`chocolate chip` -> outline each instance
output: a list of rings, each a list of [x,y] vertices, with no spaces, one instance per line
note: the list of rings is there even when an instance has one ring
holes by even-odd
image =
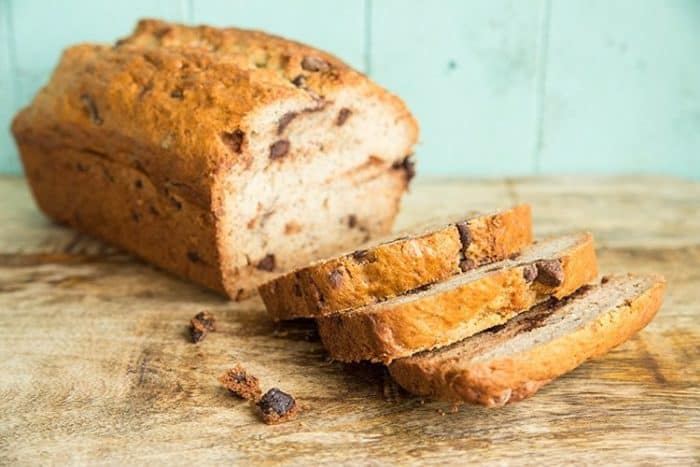
[[[184,98],[184,94],[182,89],[176,88],[178,89],[174,89],[170,94],[170,97],[181,100]]]
[[[459,264],[461,271],[465,272],[466,271],[473,269],[475,267],[475,263],[470,259],[466,258],[461,260]]]
[[[84,109],[89,118],[97,125],[102,125],[103,121],[100,115],[96,104],[94,100],[90,95],[86,94],[81,94],[80,99],[84,107]]]
[[[463,221],[456,224],[457,229],[459,234],[460,241],[462,245],[462,251],[466,252],[468,248],[472,241],[472,236],[467,222]]]
[[[187,258],[193,263],[198,263],[202,262],[201,258],[197,252],[193,250],[189,250],[187,253]]]
[[[339,270],[337,269],[332,271],[329,275],[329,280],[333,288],[339,288],[343,281],[343,273]]]
[[[306,77],[302,75],[297,75],[291,82],[297,87],[301,88],[305,87],[306,83]]]
[[[226,132],[222,133],[221,138],[222,142],[228,146],[234,153],[241,153],[242,144],[244,143],[245,133],[239,129],[232,132]]]
[[[143,187],[143,183],[140,179],[136,179],[138,180],[135,180],[134,185],[137,189],[142,189]]]
[[[523,267],[523,277],[526,282],[526,283],[530,283],[534,281],[537,277],[538,274],[536,265],[534,264],[529,264]]]
[[[270,152],[269,157],[273,160],[283,157],[288,153],[290,145],[289,141],[285,139],[277,141],[270,146]]]
[[[330,67],[328,63],[322,59],[316,56],[308,55],[303,57],[301,64],[301,67],[305,70],[313,72],[317,72],[319,71],[323,72],[327,71]]]
[[[357,219],[356,215],[352,214],[351,213],[348,217],[348,227],[350,228],[354,228],[357,224]]]
[[[358,250],[352,253],[352,257],[356,262],[361,263],[368,263],[376,261],[374,255],[367,250]]]
[[[406,156],[405,158],[400,161],[397,161],[392,164],[392,168],[396,170],[404,170],[406,175],[407,182],[410,182],[414,177],[416,173],[415,168],[415,164],[410,158],[410,156]]]
[[[606,275],[607,276],[603,276],[601,280],[601,284],[605,284],[609,282],[611,278],[610,276]]]
[[[256,264],[256,268],[260,270],[269,271],[273,271],[275,268],[276,262],[274,254],[268,254]]]
[[[345,123],[352,113],[351,109],[346,108],[342,108],[339,112],[336,119],[336,124],[337,126],[341,126]]]
[[[193,317],[190,322],[190,334],[193,342],[196,343],[200,341],[210,332],[216,331],[216,320],[213,314],[203,310]]]
[[[537,271],[537,276],[536,281],[544,285],[551,286],[560,286],[563,282],[564,278],[564,274],[562,266],[559,260],[541,260],[536,263]]]
[[[281,135],[294,118],[298,115],[297,112],[287,112],[280,118],[278,122],[277,133],[279,135]]]
[[[259,400],[258,405],[262,412],[263,420],[269,424],[282,422],[292,417],[297,409],[297,405],[295,399],[290,395],[276,388],[272,388]]]

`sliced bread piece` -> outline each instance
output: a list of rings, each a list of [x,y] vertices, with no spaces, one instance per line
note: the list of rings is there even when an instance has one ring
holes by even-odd
[[[290,319],[302,317],[317,317],[350,308],[355,308],[399,295],[426,284],[433,283],[483,264],[503,259],[515,254],[533,241],[530,205],[520,205],[503,211],[486,214],[466,216],[452,223],[423,227],[388,241],[379,240],[364,246],[359,250],[317,262],[284,275],[260,287],[259,291],[267,309],[275,319]]]
[[[318,319],[319,333],[332,358],[345,362],[367,360],[388,363],[395,359],[453,343],[486,329],[503,323],[517,314],[553,296],[559,298],[568,295],[597,276],[597,267],[592,235],[587,233],[569,235],[535,243],[514,258],[483,266],[440,282],[377,304],[346,312],[332,314]]]
[[[454,402],[468,401],[495,408],[528,397],[549,381],[575,368],[590,358],[601,355],[628,339],[651,321],[661,304],[665,286],[664,279],[657,275],[643,276],[623,275],[604,278],[600,285],[583,287],[572,296],[559,301],[553,299],[519,315],[504,325],[485,331],[445,348],[394,361],[389,368],[392,375],[399,384],[414,394]]]

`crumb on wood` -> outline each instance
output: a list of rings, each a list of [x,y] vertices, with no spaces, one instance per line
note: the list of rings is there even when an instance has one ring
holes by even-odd
[[[214,315],[207,311],[201,311],[190,320],[190,333],[193,344],[194,343],[200,342],[208,333],[216,330],[216,320]]]
[[[299,411],[299,406],[294,398],[290,395],[276,388],[272,388],[259,400],[258,405],[261,410],[263,421],[267,424],[277,424],[286,422],[295,418]]]
[[[256,401],[260,398],[261,392],[258,378],[250,374],[239,364],[227,371],[219,377],[219,381],[234,395],[243,399]]]

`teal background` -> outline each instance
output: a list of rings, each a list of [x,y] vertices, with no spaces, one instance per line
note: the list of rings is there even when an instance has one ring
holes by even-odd
[[[8,129],[12,117],[47,80],[64,47],[82,41],[109,41],[128,34],[139,17],[158,17],[170,20],[263,29],[329,50],[404,98],[421,123],[421,143],[417,149],[420,174],[490,176],[554,173],[604,173],[635,172],[671,174],[700,179],[700,0],[259,0],[0,0],[0,173],[21,173],[21,167]]]

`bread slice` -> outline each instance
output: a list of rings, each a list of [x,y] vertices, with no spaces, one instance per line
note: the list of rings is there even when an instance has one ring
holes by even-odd
[[[570,297],[560,300],[553,299],[537,306],[501,326],[490,329],[445,348],[394,361],[389,368],[392,375],[399,384],[414,394],[454,402],[468,401],[495,408],[528,397],[549,381],[575,368],[590,358],[601,355],[629,338],[649,323],[661,305],[665,284],[662,276],[652,275],[646,276],[622,275],[604,278],[600,285],[585,286]]]
[[[426,226],[388,241],[377,241],[364,246],[359,250],[320,261],[286,274],[260,287],[259,291],[267,309],[275,319],[288,319],[302,317],[317,317],[350,308],[355,308],[396,296],[421,286],[439,281],[463,271],[514,255],[533,241],[530,205],[520,205],[503,211],[479,215],[473,214],[448,224]]]
[[[52,218],[129,251],[165,269],[239,299],[248,295],[262,283],[284,272],[390,232],[402,196],[415,170],[410,156],[418,136],[418,125],[402,101],[335,57],[314,48],[262,32],[230,28],[197,27],[143,19],[132,34],[114,44],[81,44],[66,49],[48,84],[40,90],[31,104],[16,116],[12,128],[32,191],[41,209]]]
[[[535,243],[514,258],[487,265],[380,303],[349,311],[324,316],[318,319],[319,333],[332,358],[347,362],[366,360],[388,363],[395,359],[411,355],[418,352],[451,344],[486,329],[503,323],[517,314],[553,296],[559,298],[566,296],[597,276],[597,267],[592,235],[587,233],[563,236]]]

